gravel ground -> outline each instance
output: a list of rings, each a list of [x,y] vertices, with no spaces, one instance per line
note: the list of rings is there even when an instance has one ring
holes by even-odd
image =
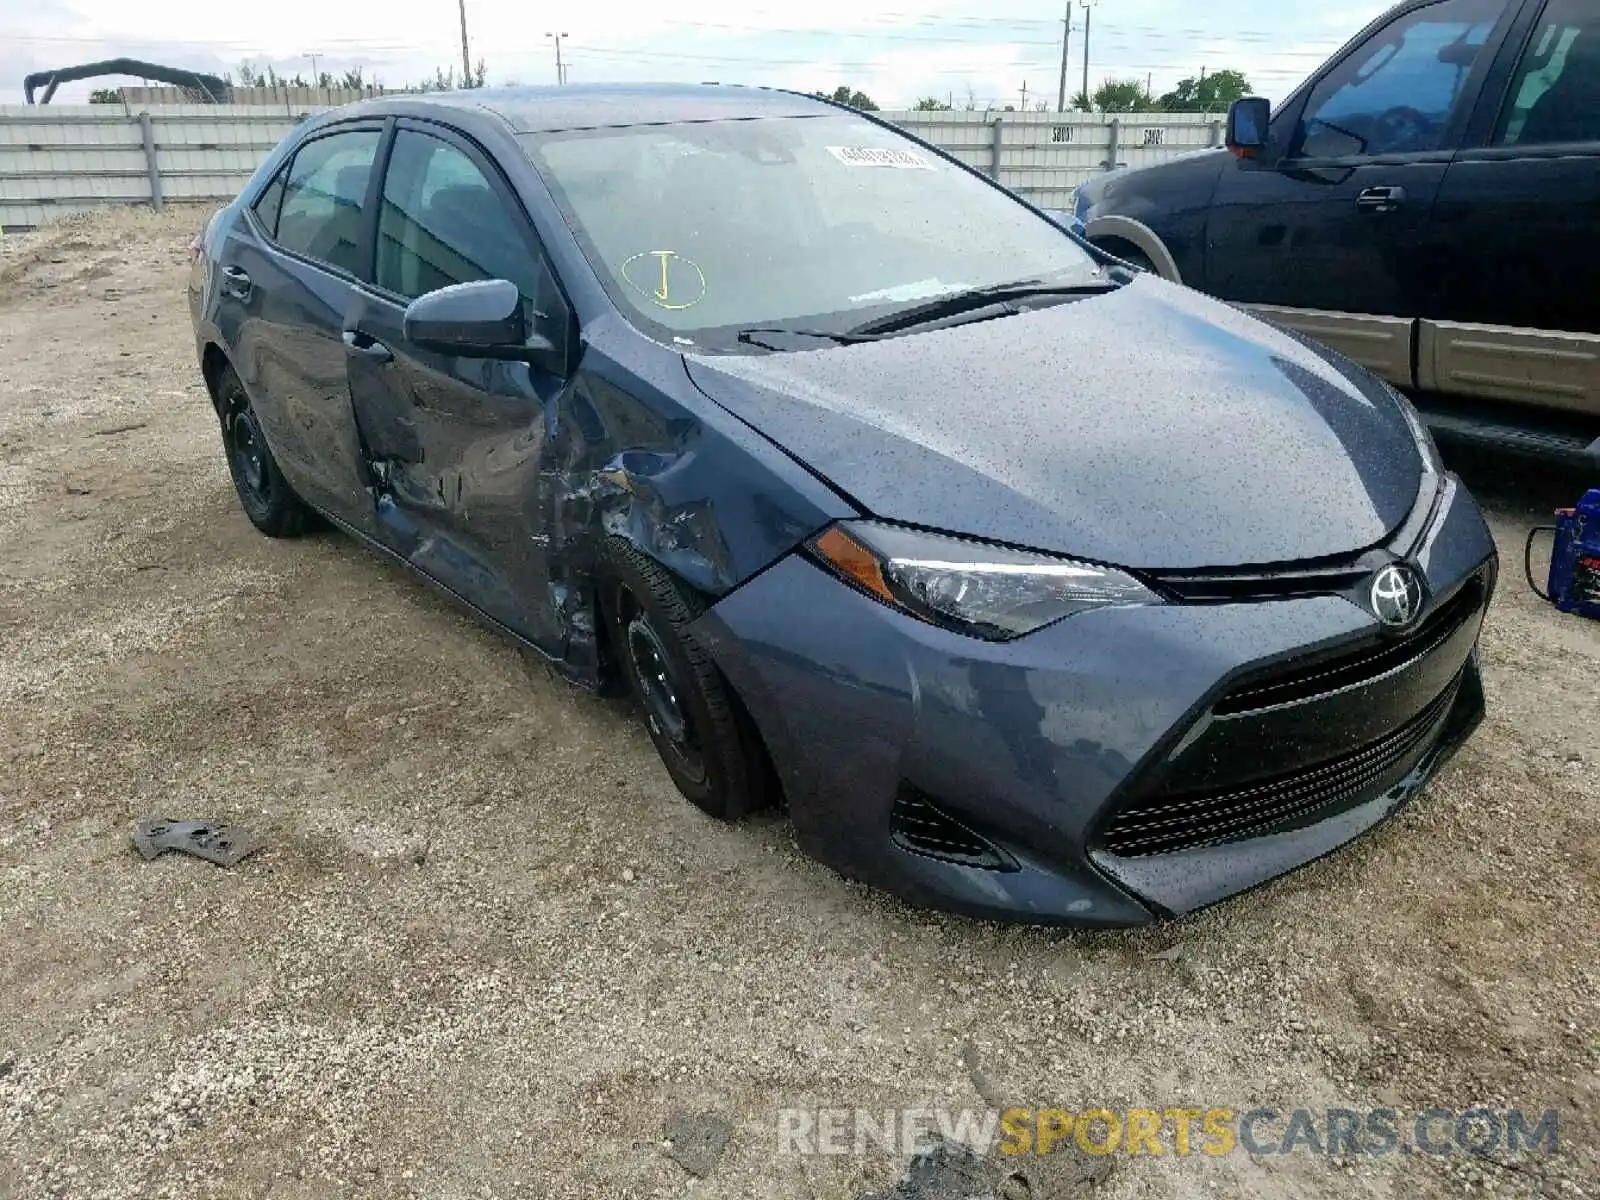
[[[780,816],[725,828],[680,800],[629,712],[566,686],[399,571],[331,532],[279,543],[255,535],[234,500],[194,359],[184,298],[184,246],[203,213],[103,213],[0,243],[0,1194],[10,1196],[853,1197],[894,1187],[905,1161],[882,1151],[831,1158],[776,1155],[776,1109],[986,1104],[1328,1107],[1518,1105],[1561,1110],[1561,1152],[1505,1163],[1419,1157],[1116,1157],[1097,1197],[1600,1196],[1600,797],[1600,625],[1553,613],[1527,594],[1513,565],[1525,527],[1584,482],[1477,460],[1457,463],[1489,507],[1508,568],[1484,639],[1490,718],[1426,795],[1375,835],[1294,876],[1181,923],[1123,935],[1004,928],[922,913],[846,882],[799,855]],[[235,819],[266,839],[267,849],[230,871],[172,854],[146,863],[130,847],[132,823],[155,813]],[[697,1181],[663,1151],[663,1129],[678,1111],[720,1113],[732,1135],[709,1177]],[[1033,1196],[1086,1194],[1066,1184],[1035,1187]]]

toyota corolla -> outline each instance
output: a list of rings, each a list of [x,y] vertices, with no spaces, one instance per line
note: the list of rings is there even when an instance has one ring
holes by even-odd
[[[721,819],[783,803],[802,847],[837,869],[921,903],[1012,920],[1128,925],[1194,910],[1322,856],[1378,823],[1420,790],[1482,718],[1477,636],[1496,578],[1495,550],[1475,502],[1446,470],[1406,399],[1331,350],[1109,258],[976,172],[872,118],[806,96],[713,86],[528,89],[379,99],[305,121],[196,240],[190,291],[200,360],[243,511],[264,534],[287,537],[320,516],[430,580],[585,687],[630,689],[670,775],[687,799]]]

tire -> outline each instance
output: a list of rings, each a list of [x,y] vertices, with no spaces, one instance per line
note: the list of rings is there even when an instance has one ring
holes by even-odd
[[[1101,245],[1101,249],[1129,265],[1160,277],[1160,272],[1149,257],[1142,251],[1128,243],[1119,242],[1111,245]]]
[[[270,450],[243,385],[229,365],[221,372],[217,387],[217,409],[228,467],[241,505],[252,524],[262,533],[271,537],[297,537],[305,530],[310,512],[284,478]]]
[[[610,649],[618,672],[625,678],[634,702],[645,716],[651,739],[676,786],[685,798],[712,817],[732,822],[767,804],[770,768],[755,729],[708,653],[694,641],[687,628],[704,610],[704,604],[663,568],[621,539],[608,538],[602,551],[601,609],[608,628]]]

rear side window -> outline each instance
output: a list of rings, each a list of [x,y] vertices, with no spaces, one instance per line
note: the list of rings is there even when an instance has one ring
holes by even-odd
[[[1397,17],[1339,63],[1315,87],[1305,106],[1292,155],[1314,158],[1431,152],[1443,148],[1444,134],[1468,78],[1505,6],[1505,0],[1445,0]]]
[[[1523,54],[1510,89],[1511,101],[1501,119],[1495,142],[1500,145],[1515,146],[1600,141],[1600,4],[1593,0],[1550,0]]]
[[[268,186],[258,198],[253,207],[260,224],[269,236],[276,236],[278,218],[283,198],[287,168],[279,171]]]
[[[363,205],[381,134],[376,129],[352,131],[315,139],[300,147],[289,169],[277,221],[276,240],[281,246],[359,276],[363,270],[361,240]]]
[[[499,278],[515,283],[528,301],[540,302],[545,273],[523,234],[523,218],[511,211],[467,154],[440,139],[403,129],[396,136],[387,171],[379,220],[376,284],[409,300],[452,284]]]

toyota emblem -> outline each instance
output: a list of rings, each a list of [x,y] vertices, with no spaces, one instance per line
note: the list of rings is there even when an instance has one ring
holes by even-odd
[[[1392,564],[1383,568],[1374,576],[1369,593],[1370,606],[1377,619],[1386,626],[1398,628],[1407,626],[1414,621],[1422,609],[1424,597],[1423,585],[1416,571],[1405,564]]]

